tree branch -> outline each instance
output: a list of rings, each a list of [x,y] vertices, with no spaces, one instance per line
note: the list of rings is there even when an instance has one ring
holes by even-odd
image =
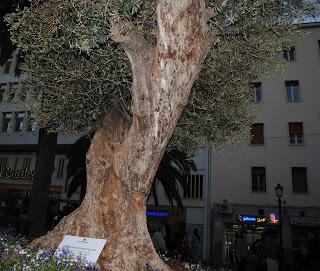
[[[119,23],[112,26],[110,35],[113,41],[120,43],[130,61],[133,79],[132,86],[132,111],[134,115],[141,116],[145,115],[146,111],[150,110],[150,85],[149,69],[151,61],[151,56],[152,48],[146,41],[143,35],[136,32],[134,24],[130,22],[126,22],[124,23]]]
[[[226,5],[227,5],[228,1],[229,0],[221,0],[219,4],[214,8],[208,8],[206,12],[206,14],[207,20],[208,20],[213,17],[214,17],[221,12]]]

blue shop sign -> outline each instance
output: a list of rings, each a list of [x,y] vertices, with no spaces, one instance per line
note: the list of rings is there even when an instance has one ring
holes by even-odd
[[[238,220],[243,223],[248,223],[259,224],[263,224],[267,222],[267,217],[265,216],[258,216],[242,215],[238,215]]]
[[[147,214],[148,217],[167,217],[169,216],[169,212],[152,211],[148,211]]]

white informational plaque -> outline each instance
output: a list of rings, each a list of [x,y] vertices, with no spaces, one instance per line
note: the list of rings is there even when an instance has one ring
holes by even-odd
[[[107,240],[105,239],[100,239],[81,237],[67,235],[66,234],[64,238],[57,249],[61,250],[63,248],[73,253],[74,257],[80,257],[85,260],[91,263],[95,264],[97,261],[102,251]]]

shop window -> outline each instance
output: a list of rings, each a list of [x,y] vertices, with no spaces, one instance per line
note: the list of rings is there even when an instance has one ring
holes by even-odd
[[[12,113],[4,112],[2,113],[3,119],[3,124],[2,131],[5,132],[9,132],[11,127],[11,125]]]
[[[19,132],[20,130],[21,132],[24,126],[25,112],[18,112],[14,115],[16,115],[15,120],[15,131]]]
[[[64,177],[65,160],[65,159],[66,158],[59,158],[58,161],[57,179],[63,179]]]
[[[292,145],[299,145],[304,144],[303,126],[303,123],[301,122],[295,122],[293,123],[289,123],[289,143]]]
[[[204,179],[203,174],[192,174],[187,177],[187,187],[188,187],[187,191],[184,192],[184,198],[187,199],[203,199],[203,181]]]
[[[283,58],[287,61],[295,61],[296,59],[296,52],[295,47],[289,47],[291,48],[287,48],[283,50]]]
[[[285,81],[286,90],[287,100],[289,102],[295,102],[300,101],[300,94],[299,81]]]
[[[307,169],[304,167],[292,167],[292,178],[293,192],[296,193],[308,193],[307,176]]]
[[[255,83],[253,83],[253,90],[252,95],[253,93],[253,102],[256,103],[260,103],[262,100],[262,90],[261,83],[259,82]]]
[[[255,192],[266,192],[266,172],[265,167],[252,167],[251,171],[252,175],[252,191]]]
[[[251,130],[251,144],[256,145],[260,145],[264,144],[264,124],[262,123],[256,123],[252,125]]]

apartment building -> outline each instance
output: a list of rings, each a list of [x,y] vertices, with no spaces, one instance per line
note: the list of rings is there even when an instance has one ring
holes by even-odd
[[[276,184],[281,184],[284,189],[282,198],[283,234],[283,245],[290,257],[291,249],[299,249],[305,242],[308,231],[314,231],[320,236],[320,81],[320,23],[310,23],[303,26],[303,30],[306,34],[296,46],[284,51],[283,56],[286,62],[284,71],[273,76],[260,79],[254,82],[253,101],[260,110],[251,130],[251,138],[239,146],[226,146],[222,152],[211,152],[210,170],[211,192],[211,212],[212,254],[214,259],[224,262],[232,262],[232,251],[236,233],[241,228],[247,229],[249,245],[259,238],[266,227],[272,227],[279,228],[279,219],[278,204],[275,190]]]
[[[16,75],[17,56],[15,52],[10,59],[2,66],[0,66],[0,214],[11,214],[15,212],[15,204],[21,205],[23,200],[28,199],[32,186],[32,180],[35,167],[39,131],[34,123],[32,113],[25,111],[24,102],[30,98],[31,91],[24,96],[21,91],[21,81],[25,75]],[[51,180],[50,195],[51,199],[57,201],[66,188],[66,164],[67,166],[66,154],[69,146],[74,142],[77,137],[65,137],[59,134],[58,139],[57,154],[55,158],[53,175]]]

